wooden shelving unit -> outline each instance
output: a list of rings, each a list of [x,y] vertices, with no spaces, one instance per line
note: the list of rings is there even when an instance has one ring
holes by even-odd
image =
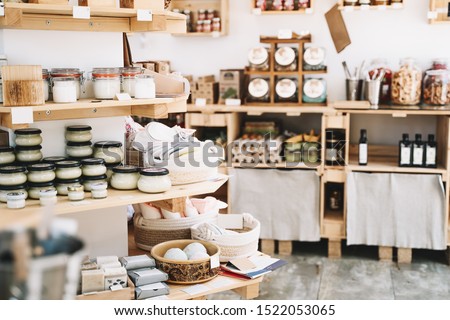
[[[73,7],[69,5],[36,4],[22,3],[13,3],[7,2],[5,5],[5,16],[0,18],[0,28],[9,29],[48,30],[73,31],[123,32],[136,32],[159,31],[182,33],[186,32],[186,17],[180,14],[176,14],[168,11],[157,11],[153,12],[153,21],[137,21],[137,9],[113,8],[96,8],[94,7],[90,9],[90,19],[77,19],[73,18]]]
[[[389,5],[380,5],[360,6],[345,6],[344,4],[344,0],[339,0],[339,10],[346,11],[346,12],[359,11],[376,10],[380,11],[389,10],[396,10],[403,9],[403,3],[396,3]]]
[[[428,19],[430,24],[450,24],[450,18],[448,15],[448,1],[442,0],[429,0],[429,6]]]

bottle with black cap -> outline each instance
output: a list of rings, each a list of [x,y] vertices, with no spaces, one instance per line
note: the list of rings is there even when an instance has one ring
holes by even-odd
[[[402,167],[410,167],[412,163],[412,151],[411,153],[412,148],[412,144],[410,140],[409,139],[409,134],[403,132],[402,139],[399,143],[399,166]]]
[[[412,156],[413,160],[413,166],[416,167],[422,167],[424,163],[424,159],[425,151],[424,153],[425,146],[422,140],[422,135],[420,134],[416,134],[415,136],[415,140],[413,144],[413,152]]]
[[[437,166],[437,144],[435,140],[435,136],[433,134],[429,134],[428,136],[428,140],[425,146],[425,166],[429,168],[436,168]]]
[[[358,151],[359,165],[367,165],[368,163],[368,144],[367,133],[366,129],[361,129],[360,134],[359,147]]]

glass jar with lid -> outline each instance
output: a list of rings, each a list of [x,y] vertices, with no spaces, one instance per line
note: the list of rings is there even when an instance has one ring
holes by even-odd
[[[53,101],[56,103],[73,103],[77,101],[77,94],[78,82],[76,78],[72,77],[59,77],[57,78],[52,78],[52,87]]]
[[[381,82],[379,101],[385,104],[389,103],[391,98],[392,76],[392,71],[386,59],[379,58],[372,60],[368,69],[368,74],[371,79],[375,78],[384,70],[385,74]]]
[[[83,176],[96,176],[103,175],[107,173],[107,169],[105,165],[105,160],[101,158],[89,158],[81,161],[82,166],[82,170]]]
[[[119,166],[123,164],[120,162],[116,163],[112,163],[108,164],[107,162],[106,166],[107,170],[106,174],[107,176],[107,180],[109,183],[112,176],[113,172],[113,168]]]
[[[21,185],[27,183],[26,168],[22,166],[6,166],[4,167],[0,167],[0,185],[5,186]]]
[[[270,94],[269,79],[261,78],[253,78],[249,83],[248,88],[248,92],[247,101],[250,102],[270,102]]]
[[[54,164],[42,163],[37,163],[39,164],[35,164],[28,166],[28,170],[27,179],[29,182],[40,183],[46,182],[50,182],[54,180],[56,176],[55,173],[55,166]]]
[[[139,178],[139,168],[135,166],[125,165],[127,166],[118,166],[112,169],[113,173],[110,181],[110,185],[114,188],[120,190],[132,190],[137,189],[137,185]]]
[[[92,188],[93,185],[99,183],[107,183],[107,176],[105,175],[101,175],[99,176],[95,176],[87,177],[83,176],[82,179],[85,192],[86,191],[91,192]]]
[[[269,53],[267,49],[263,47],[257,47],[251,49],[248,54],[248,59],[250,66],[248,67],[252,70],[264,71],[268,71],[269,69]]]
[[[313,78],[311,79],[306,79],[303,88],[303,96],[302,100],[306,103],[325,103],[327,99],[327,93],[326,80],[319,78]]]
[[[205,21],[201,20],[198,20],[196,24],[196,32],[203,32],[203,22]]]
[[[0,185],[0,202],[6,203],[7,201],[7,195],[8,193],[17,192],[21,192],[25,193],[26,197],[25,198],[29,197],[28,196],[28,194],[26,190],[26,184],[22,184],[20,185],[4,186]]]
[[[105,160],[106,164],[119,163],[123,162],[124,158],[124,153],[122,149],[122,143],[118,141],[99,141],[94,144],[94,158],[101,158]]]
[[[203,23],[202,32],[207,33],[213,32],[212,31],[212,25],[211,20],[204,20]]]
[[[22,146],[26,147],[29,146],[37,146],[41,144],[42,143],[41,130],[36,128],[25,128],[23,129],[18,129],[14,131],[15,137],[14,141],[15,141],[16,146]]]
[[[161,193],[169,190],[172,186],[171,181],[169,177],[169,171],[164,168],[146,168],[140,170],[140,177],[138,181],[138,188],[141,192],[150,193]]]
[[[40,161],[43,157],[43,155],[41,151],[42,147],[41,145],[36,145],[38,146],[16,146],[15,148],[16,156],[16,160],[22,163],[27,164],[36,163]]]
[[[11,192],[7,194],[7,208],[10,209],[20,209],[25,207],[26,205],[25,198],[26,200],[26,194],[23,192]]]
[[[215,32],[220,32],[221,30],[221,19],[218,17],[212,19],[212,31]]]
[[[431,70],[427,71],[424,79],[423,90],[423,95],[424,103],[428,105],[435,106],[442,106],[446,105],[450,103],[450,94],[449,71],[440,69],[442,70]]]
[[[48,206],[55,205],[57,202],[57,192],[58,191],[49,189],[47,190],[40,190],[39,195],[40,205],[43,206]]]
[[[297,49],[290,47],[285,46],[278,48],[275,53],[275,70],[280,71],[294,71],[298,69],[297,56]]]
[[[272,5],[271,10],[280,11],[284,10],[283,9],[283,1],[281,0],[273,0],[272,3]]]
[[[204,9],[199,9],[197,13],[197,20],[205,20],[206,18],[206,10]]]
[[[75,179],[61,180],[59,179],[55,180],[55,185],[57,192],[58,195],[67,196],[68,194],[68,187],[81,184],[82,180],[79,178]]]
[[[14,163],[15,159],[14,148],[10,147],[0,147],[0,166],[3,166],[8,165]]]
[[[83,73],[80,69],[76,68],[53,68],[50,72],[50,77],[51,75],[52,82],[57,78],[73,78],[75,82],[76,92],[76,100],[80,99],[82,88],[84,92],[84,78]]]
[[[448,59],[444,58],[435,58],[434,60],[433,58],[431,70],[448,70]]]
[[[108,184],[105,182],[98,182],[100,183],[95,183],[91,185],[91,195],[93,199],[103,199],[107,198],[108,194],[108,192],[107,188]]]
[[[71,142],[89,142],[92,138],[92,132],[91,134],[92,127],[88,125],[72,125],[74,126],[70,126],[66,127],[65,136],[66,141]]]
[[[93,144],[89,141],[85,142],[67,142],[66,149],[66,153],[69,157],[73,158],[77,158],[81,159],[82,158],[91,157],[93,153],[92,145]]]
[[[132,98],[135,97],[135,93],[136,79],[137,76],[142,73],[142,68],[138,67],[126,67],[121,69],[122,85],[122,90],[124,93],[128,93]]]
[[[326,53],[324,48],[318,47],[310,47],[306,48],[303,55],[303,59],[304,63],[303,66],[303,70],[308,71],[315,70],[313,71],[322,70],[326,70],[326,62],[325,64],[326,57]]]
[[[298,102],[298,87],[297,80],[295,79],[284,78],[277,81],[275,89],[276,97],[276,102]]]
[[[76,179],[81,177],[82,173],[81,166],[80,162],[75,160],[65,160],[67,161],[62,161],[58,162],[55,164],[56,168],[56,178],[62,180]]]
[[[53,191],[57,192],[54,186],[54,182],[38,183],[30,183],[32,182],[28,183],[28,196],[30,199],[39,200],[40,198],[40,192],[43,191]]]
[[[212,20],[216,15],[216,13],[214,9],[208,9],[206,15],[206,20]]]
[[[138,99],[154,99],[156,96],[156,89],[154,79],[152,75],[146,74],[141,74],[136,77],[135,92],[135,98]]]
[[[120,89],[121,85],[120,80],[120,70],[117,68],[94,68],[92,72],[92,79],[94,87],[94,95],[96,99],[105,100],[110,100],[114,98],[117,93],[120,93]]]
[[[44,98],[45,101],[47,101],[49,100],[50,82],[50,78],[49,73],[47,69],[42,69],[43,79]]]
[[[420,101],[421,95],[422,77],[422,73],[420,68],[415,64],[415,60],[411,58],[401,60],[401,66],[399,70],[393,74],[391,94],[392,101],[394,104],[405,105],[417,105]]]
[[[70,201],[80,201],[84,200],[85,195],[84,192],[84,188],[82,185],[78,184],[77,185],[73,185],[68,187],[68,197]]]

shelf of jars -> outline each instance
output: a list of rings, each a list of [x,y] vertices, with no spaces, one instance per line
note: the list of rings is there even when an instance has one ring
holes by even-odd
[[[403,9],[403,0],[398,1],[394,1],[390,0],[382,1],[367,0],[363,1],[359,0],[339,0],[339,10],[350,12],[355,11],[376,10],[380,11],[389,10],[394,10]]]
[[[309,14],[313,14],[314,0],[301,0],[297,1],[291,0],[285,1],[277,0],[273,1],[259,0],[254,0],[253,2],[252,11],[254,15],[286,15]]]
[[[83,18],[74,18],[74,7],[69,5],[36,4],[7,2],[5,4],[5,13],[4,17],[0,17],[0,28],[9,29],[48,30],[73,31],[129,32],[164,31],[172,33],[182,33],[186,32],[186,18],[184,15],[175,13],[168,11],[154,11],[151,16],[151,20],[147,17],[144,18],[138,17],[138,9],[134,9],[107,7],[92,7],[88,16]]]
[[[125,116],[132,115],[143,116],[156,119],[161,118],[166,118],[169,113],[175,113],[186,112],[186,106],[187,96],[183,95],[178,97],[168,98],[142,99],[134,99],[125,101],[109,100],[81,99],[74,103],[58,103],[48,102],[44,105],[31,107],[33,122],[38,121],[49,121],[71,119],[76,119],[95,118]],[[14,129],[24,127],[25,125],[17,122],[14,118],[16,112],[20,112],[22,107],[4,107],[0,104],[0,124],[5,127]]]
[[[123,206],[134,204],[167,200],[213,193],[218,190],[221,186],[227,182],[228,177],[218,173],[217,179],[213,180],[190,184],[186,185],[174,186],[169,190],[163,193],[150,194],[141,192],[137,190],[125,191],[112,189],[108,189],[108,196],[104,199],[92,199],[90,193],[85,193],[85,199],[81,201],[69,201],[68,196],[58,196],[58,201],[53,210],[55,215],[60,215]],[[0,203],[0,230],[16,225],[25,226],[30,226],[34,225],[40,221],[42,212],[42,207],[39,200],[26,200],[26,204],[25,208],[19,209],[8,209],[6,203]]]
[[[325,114],[336,114],[336,110],[332,108],[326,106],[325,104],[316,106],[298,106],[298,104],[295,106],[278,106],[259,104],[254,104],[250,106],[246,105],[235,106],[231,106],[218,104],[202,106],[203,107],[197,106],[194,104],[187,104],[187,112],[199,112],[207,114],[218,113],[234,112],[239,113],[246,113],[249,115],[260,115],[270,113],[283,113],[289,116],[301,116],[301,114],[308,114],[312,113]]]

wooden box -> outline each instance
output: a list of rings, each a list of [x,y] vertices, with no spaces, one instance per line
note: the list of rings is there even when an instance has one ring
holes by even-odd
[[[128,276],[128,287],[117,291],[106,291],[98,292],[83,294],[76,296],[76,300],[135,300],[135,286]]]
[[[164,0],[120,0],[120,7],[123,8],[145,9],[156,11],[163,11],[164,9],[164,4],[165,4]]]
[[[116,6],[116,1],[114,0],[78,0],[78,5],[80,6],[99,7],[106,7],[111,8],[109,7],[115,8]]]
[[[44,85],[43,80],[3,80],[3,106],[29,106],[42,105],[45,103],[44,90]]]

